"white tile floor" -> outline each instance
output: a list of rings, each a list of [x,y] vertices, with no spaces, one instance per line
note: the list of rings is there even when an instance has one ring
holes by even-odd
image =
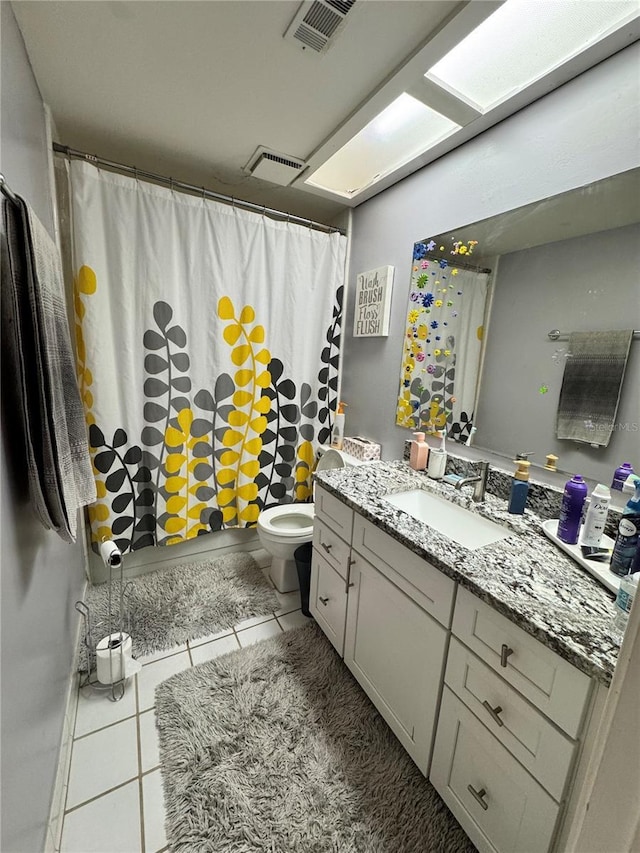
[[[105,695],[86,688],[80,691],[77,711],[60,846],[61,853],[155,853],[168,849],[164,828],[164,805],[154,707],[154,690],[159,683],[179,671],[309,622],[301,612],[299,592],[281,594],[276,592],[280,607],[276,612],[244,621],[230,630],[195,640],[162,653],[141,658],[142,671],[128,682],[122,701],[112,702]]]

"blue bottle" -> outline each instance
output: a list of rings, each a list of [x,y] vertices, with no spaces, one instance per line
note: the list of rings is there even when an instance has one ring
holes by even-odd
[[[557,533],[559,539],[568,544],[576,544],[578,540],[583,510],[587,495],[588,488],[581,475],[574,475],[565,485],[562,501]]]
[[[612,572],[619,576],[625,576],[631,571],[637,554],[640,541],[640,476],[636,476],[632,479],[635,490],[633,497],[629,499],[623,511],[618,527],[618,531],[611,560],[610,568]]]
[[[515,460],[517,467],[512,482],[512,486],[508,508],[508,512],[512,514],[523,514],[529,489],[529,468],[531,463],[527,460]]]

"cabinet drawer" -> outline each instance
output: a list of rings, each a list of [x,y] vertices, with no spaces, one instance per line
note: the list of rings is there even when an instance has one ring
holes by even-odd
[[[328,562],[341,576],[346,581],[348,578],[349,568],[350,546],[335,533],[332,529],[316,519],[314,521],[313,546],[314,550]]]
[[[492,670],[452,636],[448,655],[445,682],[451,689],[494,735],[546,789],[560,803],[577,744],[561,732]]]
[[[560,807],[476,718],[445,685],[430,777],[432,783],[479,850],[503,853],[546,853],[550,846]]]
[[[347,596],[344,579],[318,554],[314,551],[312,559],[310,594],[310,611],[328,638],[341,656],[343,656],[347,602]]]
[[[426,611],[446,627],[450,625],[455,583],[449,578],[427,562],[371,523],[357,514],[354,520],[353,547]]]
[[[591,686],[590,678],[466,590],[462,587],[458,591],[452,631],[468,647],[574,739],[578,734]]]
[[[343,538],[347,542],[351,541],[354,514],[352,509],[347,506],[334,496],[324,489],[318,484],[316,484],[314,499],[316,517],[331,528]]]

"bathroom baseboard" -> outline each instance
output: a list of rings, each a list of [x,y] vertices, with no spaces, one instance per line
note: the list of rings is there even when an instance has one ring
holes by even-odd
[[[136,552],[125,554],[123,560],[124,577],[128,579],[154,571],[169,569],[186,562],[211,558],[234,552],[247,551],[253,552],[260,549],[259,540],[255,529],[230,529],[198,537],[189,541],[166,547],[149,547]],[[95,584],[108,581],[108,571],[100,558],[91,550],[88,563],[91,582]]]
[[[78,672],[80,639],[83,623],[79,614],[74,645],[74,651],[70,675],[68,683],[66,703],[57,768],[52,797],[45,847],[45,853],[56,853],[60,850],[63,821],[70,767],[79,689]],[[82,596],[83,601],[86,596],[86,584]]]

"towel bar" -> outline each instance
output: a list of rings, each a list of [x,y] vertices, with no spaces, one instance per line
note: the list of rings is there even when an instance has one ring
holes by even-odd
[[[570,333],[566,332],[562,332],[557,329],[555,329],[548,332],[548,336],[553,342],[561,338],[565,339],[568,338]],[[633,330],[633,338],[640,338],[640,330]]]

